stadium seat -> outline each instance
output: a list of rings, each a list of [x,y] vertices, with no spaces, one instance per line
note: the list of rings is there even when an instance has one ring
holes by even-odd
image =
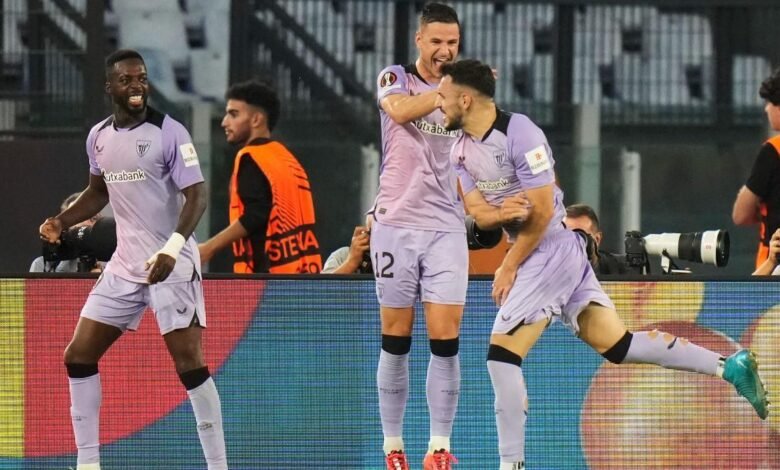
[[[230,46],[230,18],[229,11],[214,8],[204,11],[204,27],[205,47],[209,50],[218,52],[224,55],[228,55]]]
[[[118,15],[119,19],[119,46],[125,48],[145,48],[149,49],[164,48],[176,71],[177,78],[187,77],[189,72],[189,47],[187,40],[183,14],[179,11],[147,11],[129,10]]]
[[[597,103],[601,100],[602,96],[607,97],[607,94],[602,93],[602,81],[600,73],[600,68],[606,64],[600,64],[591,56],[574,56],[573,79],[573,102],[578,104],[589,103]]]
[[[381,68],[391,64],[393,60],[393,34],[395,26],[392,3],[368,2],[351,2],[346,5],[343,21],[349,24],[360,22],[374,27],[374,51],[370,53],[348,53],[354,49],[354,30],[345,38],[346,44],[337,48],[336,51],[343,49],[347,51],[347,57],[341,58],[342,53],[338,53],[337,58],[353,69],[358,80],[369,90],[373,92],[376,78]]]
[[[644,58],[634,54],[624,54],[615,59],[615,88],[616,98],[624,102],[654,106],[675,106],[692,104],[691,87],[689,82],[697,79],[678,58],[673,57],[655,58]]]
[[[620,26],[613,16],[606,14],[612,11],[601,8],[588,8],[581,12],[576,12],[575,23],[574,57],[595,64],[610,64],[616,56],[622,52],[621,45],[621,33]]]
[[[632,103],[642,103],[644,98],[643,88],[646,77],[643,77],[643,60],[639,55],[633,54],[621,54],[614,59],[615,98],[623,102]]]
[[[553,5],[531,4],[513,4],[507,4],[505,15],[511,20],[519,20],[518,28],[530,29],[532,30],[552,27],[555,19],[555,8]]]
[[[537,54],[532,58],[531,65],[532,76],[534,81],[534,101],[542,103],[552,103],[553,99],[555,79],[554,78],[554,58],[552,54]]]
[[[226,90],[228,86],[228,71],[229,59],[226,53],[214,50],[206,49],[193,49],[191,52],[191,76],[193,91],[198,95],[204,98],[216,101],[222,101]]]
[[[713,38],[710,24],[708,19],[702,15],[688,14],[661,14],[654,18],[652,24],[645,28],[645,43],[648,57],[676,57],[680,59],[686,64],[702,64],[705,58],[713,56]]]
[[[3,38],[3,73],[11,73],[18,74],[22,72],[19,69],[23,62],[23,56],[25,55],[27,48],[22,42],[20,24],[26,22],[27,18],[27,2],[24,0],[5,0],[3,7]]]
[[[0,131],[13,130],[16,125],[17,101],[12,99],[8,100],[4,99],[0,101]]]
[[[187,13],[196,14],[204,14],[211,11],[220,11],[229,13],[230,9],[230,1],[201,0],[187,0],[184,2]]]
[[[654,19],[659,13],[657,8],[650,6],[607,6],[603,7],[595,7],[595,9],[602,9],[607,10],[606,15],[617,24],[620,29],[642,28],[653,23]]]
[[[178,0],[112,0],[109,4],[111,10],[112,10],[121,16],[127,13],[138,12],[181,12]],[[221,3],[219,0],[214,3]]]
[[[690,104],[691,99],[687,82],[685,67],[679,59],[674,57],[666,57],[662,58],[652,58],[643,62],[642,75],[645,79],[642,89],[645,93],[643,97],[643,103],[655,106],[672,106]]]
[[[733,85],[732,85],[734,105],[738,107],[761,107],[765,104],[758,94],[758,90],[761,82],[771,74],[772,68],[768,60],[764,56],[742,55],[737,55],[733,57],[732,72]]]
[[[151,86],[162,94],[167,99],[175,103],[188,102],[198,99],[195,95],[184,92],[178,86],[171,61],[166,52],[162,50],[151,48],[137,48],[138,52],[143,56],[147,68],[148,76]]]

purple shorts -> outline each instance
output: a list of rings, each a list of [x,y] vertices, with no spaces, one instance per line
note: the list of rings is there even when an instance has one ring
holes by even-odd
[[[518,269],[516,279],[504,304],[500,308],[495,320],[492,332],[496,334],[506,334],[521,323],[530,324],[543,320],[560,321],[576,334],[580,331],[577,319],[580,313],[592,302],[615,310],[614,305],[602,288],[587,258],[584,247],[584,241],[574,232],[564,229],[547,235],[539,245]]]
[[[465,233],[429,231],[397,227],[374,222],[372,226],[370,247],[374,272],[376,280],[376,293],[381,306],[396,308],[412,307],[418,297],[423,302],[447,305],[464,305],[468,281],[468,253]]]
[[[199,326],[206,327],[205,306],[201,281],[197,279],[189,282],[163,283],[151,285],[128,281],[109,272],[104,272],[93,287],[81,312],[81,316],[102,323],[116,327],[123,331],[137,329],[148,305],[153,311],[162,336],[174,330],[190,327],[196,315]]]

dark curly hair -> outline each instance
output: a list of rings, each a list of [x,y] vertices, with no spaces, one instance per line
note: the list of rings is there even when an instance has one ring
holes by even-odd
[[[281,110],[281,104],[277,93],[268,83],[257,80],[250,80],[230,86],[225,95],[226,100],[238,100],[259,108],[266,114],[269,130],[272,132],[278,121]]]
[[[467,86],[488,97],[493,98],[495,93],[495,79],[491,67],[475,59],[467,59],[442,65],[441,71],[443,76],[450,76],[455,84]]]
[[[771,75],[762,82],[759,91],[760,97],[774,105],[780,105],[780,68],[778,68],[773,71]]]

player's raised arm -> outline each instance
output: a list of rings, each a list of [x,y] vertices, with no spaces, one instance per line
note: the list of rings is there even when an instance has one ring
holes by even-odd
[[[436,90],[432,90],[416,95],[409,95],[393,94],[386,97],[380,101],[380,105],[387,115],[394,121],[399,124],[404,124],[426,116],[431,113],[436,109]]]

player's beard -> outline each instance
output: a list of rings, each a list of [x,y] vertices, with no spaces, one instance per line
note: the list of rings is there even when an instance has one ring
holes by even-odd
[[[456,116],[450,117],[448,116],[444,126],[446,131],[460,130],[463,126],[463,115],[461,114]]]
[[[244,129],[245,130],[231,130],[230,134],[226,135],[226,139],[229,144],[234,145],[244,146],[248,143],[250,132]]]

